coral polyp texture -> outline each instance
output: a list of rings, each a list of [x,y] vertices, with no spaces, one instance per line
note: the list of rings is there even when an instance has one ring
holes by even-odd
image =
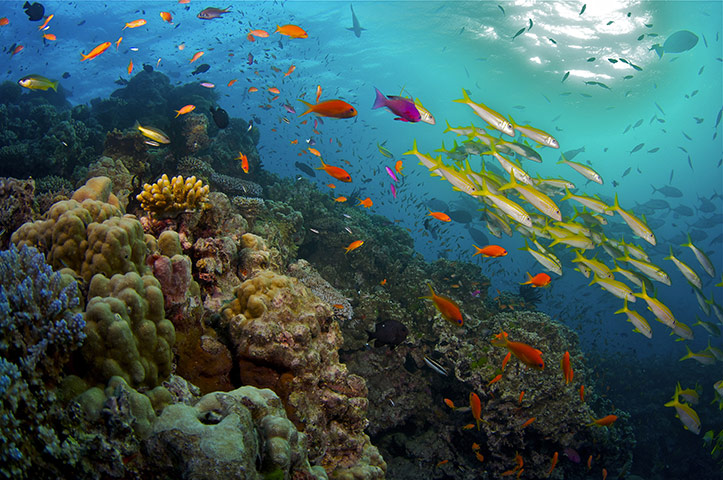
[[[145,211],[154,215],[159,218],[174,217],[186,211],[204,208],[209,192],[209,186],[204,184],[194,176],[185,179],[181,176],[176,176],[170,180],[165,173],[155,184],[145,184],[141,193],[136,196],[137,200],[141,202],[141,206]]]
[[[175,341],[175,332],[173,324],[165,318],[163,293],[159,281],[151,275],[140,276],[132,271],[124,275],[116,274],[109,279],[101,274],[95,275],[90,283],[88,295],[90,299],[86,309],[87,339],[81,350],[83,356],[89,368],[88,378],[99,383],[104,383],[114,376],[120,376],[133,388],[154,388],[170,375],[173,356],[171,348]]]
[[[343,342],[340,329],[329,308],[295,278],[280,275],[268,270],[260,270],[235,290],[235,298],[222,312],[223,322],[235,349],[235,360],[243,383],[273,389],[282,399],[289,417],[309,438],[310,457],[316,458],[333,478],[355,478],[364,479],[383,478],[387,466],[364,432],[366,427],[367,389],[363,378],[349,373],[344,365],[339,362],[338,349]]]

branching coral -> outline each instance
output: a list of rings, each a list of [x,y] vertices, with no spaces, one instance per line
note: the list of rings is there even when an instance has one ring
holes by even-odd
[[[10,250],[0,252],[0,366],[0,476],[12,478],[24,478],[32,475],[33,469],[41,468],[49,469],[52,462],[65,462],[74,449],[74,442],[62,442],[61,423],[63,414],[55,400],[52,386],[58,382],[62,368],[69,358],[72,351],[79,347],[85,337],[83,330],[85,323],[79,311],[80,299],[76,282],[53,271],[36,249],[25,246],[19,250],[12,246]]]
[[[173,217],[188,210],[204,208],[210,188],[194,176],[184,180],[183,176],[177,176],[170,180],[165,173],[154,185],[145,184],[143,191],[137,196],[137,200],[141,202],[141,207],[146,211],[158,217]]]

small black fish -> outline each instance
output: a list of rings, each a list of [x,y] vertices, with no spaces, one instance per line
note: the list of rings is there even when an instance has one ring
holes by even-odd
[[[513,40],[525,32],[526,28],[522,28],[512,37],[512,41]]]
[[[216,107],[215,111],[212,106],[210,109],[214,122],[218,128],[223,129],[229,126],[229,118],[228,114],[225,110],[220,107]]]
[[[62,74],[62,78],[65,79],[69,78],[71,76],[69,72],[65,72]]]
[[[312,168],[305,164],[297,161],[296,163],[295,161],[295,166],[304,173],[311,177],[315,177],[316,175],[315,171]]]
[[[395,320],[388,320],[384,321],[379,321],[375,327],[375,332],[367,332],[369,337],[370,342],[373,338],[375,341],[374,346],[377,348],[385,345],[389,345],[393,349],[400,344],[405,341],[409,332],[407,327],[403,324]]]
[[[208,64],[200,64],[192,73],[192,75],[196,75],[198,74],[207,72],[210,68],[210,65]]]
[[[45,10],[44,6],[41,4],[36,2],[32,4],[26,1],[23,8],[30,21],[39,21],[43,18]]]
[[[129,81],[120,77],[114,82],[115,84],[123,86],[128,85]]]
[[[143,70],[148,73],[149,73],[153,72],[153,68],[152,66],[147,64],[143,64]]]

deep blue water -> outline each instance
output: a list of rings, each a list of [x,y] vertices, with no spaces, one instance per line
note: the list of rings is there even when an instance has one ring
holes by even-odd
[[[561,149],[541,148],[542,164],[525,161],[521,165],[532,175],[563,177],[577,184],[577,194],[598,195],[610,204],[616,192],[623,207],[641,216],[641,205],[652,199],[666,200],[671,206],[646,213],[658,241],[654,247],[635,237],[616,215],[604,229],[610,237],[637,243],[671,276],[672,286],[656,283],[657,295],[680,321],[692,326],[697,316],[723,326],[713,314],[706,318],[683,276],[666,257],[670,248],[701,275],[704,296],[723,305],[723,288],[716,287],[723,271],[723,149],[720,114],[723,103],[722,2],[590,2],[581,15],[582,2],[354,2],[354,10],[364,30],[358,39],[348,28],[352,21],[348,2],[232,2],[231,13],[213,21],[198,20],[195,15],[205,7],[224,5],[193,1],[188,6],[170,2],[45,2],[46,14],[55,14],[46,32],[38,32],[38,22],[28,22],[18,1],[0,3],[0,17],[8,17],[9,24],[0,28],[0,43],[5,50],[17,42],[26,48],[15,56],[4,52],[0,80],[16,81],[29,72],[60,80],[74,105],[110,95],[132,59],[137,71],[145,62],[170,77],[173,83],[208,81],[222,94],[219,104],[233,116],[254,120],[262,132],[259,148],[265,168],[282,175],[308,178],[293,165],[299,161],[318,167],[318,159],[305,151],[311,138],[327,163],[346,167],[355,180],[346,186],[320,172],[311,180],[334,195],[349,195],[356,189],[375,203],[369,212],[389,217],[410,230],[418,250],[427,258],[471,259],[473,241],[463,223],[431,224],[436,239],[424,225],[427,203],[433,199],[445,201],[452,210],[467,209],[475,215],[471,226],[511,252],[505,258],[480,260],[493,285],[490,290],[516,290],[527,272],[538,273],[542,268],[524,251],[521,234],[494,239],[475,210],[477,201],[453,189],[404,153],[416,142],[423,153],[466,140],[444,131],[446,124],[486,126],[468,107],[455,102],[466,88],[473,100],[555,135]],[[540,309],[578,329],[585,349],[622,356],[629,362],[654,362],[658,367],[676,369],[687,343],[694,352],[705,348],[710,338],[701,327],[694,327],[695,341],[678,343],[638,300],[634,307],[652,323],[653,340],[633,332],[622,315],[614,315],[623,302],[592,285],[569,263],[572,254],[559,247],[564,273],[544,293]],[[318,84],[323,88],[322,99],[341,98],[354,105],[360,114],[352,119],[325,119],[315,134],[312,116],[299,118],[282,107],[286,103],[303,112],[299,97],[313,100]],[[412,95],[436,117],[436,125],[395,121],[389,111],[371,109],[375,86],[387,95]],[[658,55],[650,49],[682,29],[696,34],[698,43],[687,52]],[[559,161],[560,153],[585,147],[574,161],[591,164],[603,177],[604,185],[590,183]],[[309,34],[309,39],[291,39],[274,34],[250,43],[245,36],[251,28],[273,32],[277,24],[300,24]],[[712,399],[711,379],[721,379],[720,363],[713,367],[697,366],[686,382],[702,381],[707,399]],[[715,277],[707,276],[689,249],[680,247],[688,235],[708,254],[716,269]],[[391,197],[390,178],[383,168],[402,159],[404,168],[396,199]],[[80,53],[122,36],[123,41],[93,60],[80,63]],[[652,187],[673,186],[683,193],[678,199],[654,193]],[[122,30],[124,23],[141,18],[148,19],[144,27]],[[190,74],[200,62],[212,65],[207,73],[196,77]],[[385,158],[376,146],[382,142],[395,158]],[[159,18],[160,10],[173,14],[172,25]],[[701,211],[703,197],[713,203],[714,210]],[[598,247],[597,258],[613,266],[608,256]],[[188,63],[196,51],[206,52],[199,62]],[[266,90],[272,86],[282,91],[277,100]],[[57,41],[43,41],[42,33],[56,34]],[[470,156],[472,168],[480,167],[481,157]],[[713,337],[711,344],[723,348],[720,337]],[[283,74],[292,64],[297,68],[287,78]]]

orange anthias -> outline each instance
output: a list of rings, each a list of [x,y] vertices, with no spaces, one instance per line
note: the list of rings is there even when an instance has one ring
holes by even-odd
[[[478,431],[480,429],[479,425],[481,420],[481,402],[477,394],[471,391],[469,398],[470,402],[470,407],[474,418],[476,422],[477,427]]]
[[[190,105],[188,105],[183,106],[180,110],[176,110],[174,111],[178,114],[173,118],[176,118],[181,115],[188,113],[192,111],[196,108],[195,105],[188,104]]]
[[[80,61],[91,60],[101,54],[111,46],[111,42],[104,42],[95,47],[88,55],[84,55],[81,51],[82,60]]]
[[[570,364],[570,356],[568,351],[566,351],[563,356],[561,362],[561,366],[566,384],[572,382],[574,374]]]
[[[544,273],[540,273],[534,276],[534,277],[527,272],[528,280],[520,285],[525,285],[529,284],[533,287],[546,287],[550,284],[551,278],[550,276]]]
[[[475,256],[480,254],[486,257],[493,257],[495,258],[505,256],[507,255],[507,251],[503,248],[497,245],[489,245],[481,248],[475,245],[472,246],[476,249],[476,253],[472,255]]]
[[[279,33],[283,35],[289,36],[291,38],[308,38],[308,33],[301,28],[295,25],[288,24],[281,26],[277,25],[277,27],[274,33]]]
[[[307,110],[299,116],[305,115],[309,113],[313,113],[319,116],[338,118],[351,118],[357,115],[357,111],[353,106],[346,102],[338,99],[328,100],[320,103],[312,104],[303,100],[299,99],[307,108]]]
[[[428,286],[432,296],[424,297],[419,298],[431,299],[434,303],[438,311],[443,315],[445,319],[456,325],[463,325],[463,317],[459,308],[452,300],[445,297],[436,295],[430,283]]]
[[[323,159],[321,159],[322,166],[315,169],[320,170],[324,170],[328,174],[334,178],[343,182],[348,183],[352,181],[350,174],[342,168],[328,165],[324,163]]]
[[[359,202],[356,206],[361,205],[366,208],[371,208],[369,207],[373,206],[373,201],[369,198],[371,197],[368,197],[364,199],[363,200],[359,198],[358,197]]]
[[[551,474],[558,462],[558,452],[556,451],[553,455],[550,468],[547,473],[548,477]]]
[[[241,167],[245,174],[249,172],[249,166],[248,159],[246,155],[240,152],[239,151],[239,156],[236,158],[241,161]]]
[[[349,252],[358,248],[364,244],[364,240],[358,240],[351,242],[345,249],[345,254],[349,253]]]
[[[613,424],[618,418],[616,415],[611,414],[606,416],[599,419],[593,419],[592,423],[588,424],[588,426],[592,426],[594,425],[602,427],[607,427]]]
[[[504,331],[494,337],[491,342],[493,345],[507,348],[511,352],[521,361],[532,368],[540,370],[544,370],[544,362],[541,351],[521,342],[512,342],[508,340],[508,334]]]
[[[139,19],[126,23],[123,29],[122,30],[126,28],[136,28],[144,25],[147,23],[145,19]]]
[[[446,214],[442,212],[433,212],[430,210],[428,215],[426,216],[431,216],[434,218],[444,222],[451,222],[451,218]]]

